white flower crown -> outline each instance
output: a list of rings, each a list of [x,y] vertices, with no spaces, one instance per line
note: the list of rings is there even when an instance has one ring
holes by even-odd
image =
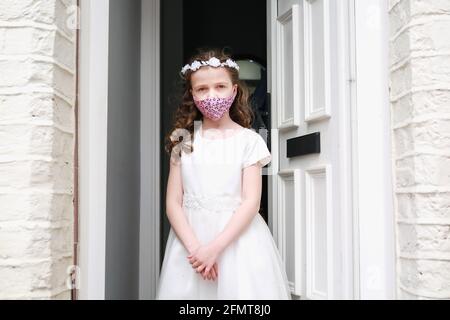
[[[208,61],[200,61],[196,60],[191,64],[187,64],[181,69],[181,73],[184,75],[187,71],[188,70],[196,71],[197,70],[203,66],[207,66],[206,65],[214,67],[220,67],[227,66],[239,70],[239,67],[237,63],[231,59],[227,59],[226,62],[220,62],[220,60],[219,59],[215,57],[211,57]]]

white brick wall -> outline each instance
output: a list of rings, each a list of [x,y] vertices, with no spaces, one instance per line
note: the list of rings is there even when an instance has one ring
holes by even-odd
[[[70,299],[70,290],[66,287],[67,267],[73,264],[73,167],[75,128],[74,118],[76,42],[76,34],[73,28],[74,16],[73,11],[75,0],[1,0],[0,5],[0,299],[38,299],[43,298]]]
[[[397,251],[397,269],[398,299],[431,299],[450,298],[450,0],[390,0],[390,27],[391,95],[393,138],[393,161],[395,180]]]

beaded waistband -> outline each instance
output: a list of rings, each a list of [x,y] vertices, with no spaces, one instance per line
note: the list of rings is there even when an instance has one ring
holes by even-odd
[[[183,193],[183,206],[190,209],[203,210],[214,212],[232,211],[238,208],[241,202],[241,198],[225,195],[204,195],[200,196],[187,193]]]

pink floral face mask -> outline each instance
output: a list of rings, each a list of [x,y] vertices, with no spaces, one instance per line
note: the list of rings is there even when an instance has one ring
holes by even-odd
[[[227,112],[231,106],[235,98],[237,93],[235,93],[231,96],[226,98],[208,98],[201,100],[196,100],[194,97],[194,102],[197,107],[204,116],[210,119],[215,121],[220,119]]]

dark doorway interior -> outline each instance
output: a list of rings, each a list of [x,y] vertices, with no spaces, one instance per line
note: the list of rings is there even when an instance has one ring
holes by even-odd
[[[179,71],[189,57],[196,52],[197,48],[206,46],[211,47],[228,47],[236,59],[254,60],[265,68],[267,64],[266,19],[266,1],[258,0],[230,0],[225,2],[201,0],[163,0],[161,4],[161,129],[161,219],[161,264],[164,253],[168,234],[170,227],[165,211],[165,202],[168,172],[169,168],[169,156],[164,150],[164,137],[171,129],[173,115],[177,107],[176,96],[179,91]],[[270,117],[266,89],[267,80],[263,75],[255,91],[253,107],[256,117],[253,127],[258,132],[262,127],[270,131]],[[267,222],[267,176],[263,175],[263,192],[261,204],[261,214]],[[266,138],[265,131],[261,130],[261,134]],[[267,141],[270,149],[270,140]]]

